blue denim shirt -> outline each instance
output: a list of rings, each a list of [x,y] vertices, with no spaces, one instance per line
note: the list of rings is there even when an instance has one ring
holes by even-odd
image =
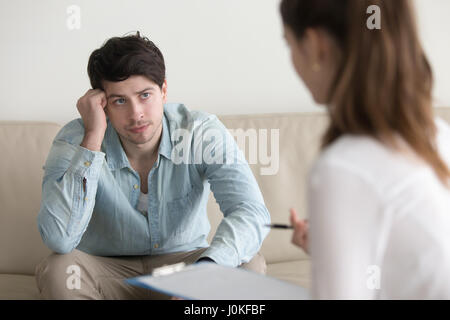
[[[91,151],[80,146],[84,136],[84,128],[82,119],[73,120],[64,126],[56,136],[44,167],[41,207],[38,216],[38,227],[44,243],[52,250],[59,253],[67,253],[76,248],[90,254],[102,256],[143,255],[153,255],[192,250],[208,246],[207,238],[210,226],[206,211],[207,200],[211,189],[224,216],[209,247],[202,256],[208,256],[221,265],[235,266],[248,261],[256,254],[269,230],[263,225],[270,222],[270,216],[256,181],[244,157],[231,135],[217,117],[203,112],[191,111],[181,104],[165,104],[162,122],[163,127],[158,156],[148,176],[148,211],[146,216],[137,210],[138,200],[140,193],[140,176],[131,166],[123,149],[117,133],[109,121],[100,152]]]

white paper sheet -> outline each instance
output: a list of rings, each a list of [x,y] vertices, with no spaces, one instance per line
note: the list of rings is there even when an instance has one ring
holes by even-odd
[[[221,266],[214,263],[202,262],[197,264],[189,265],[181,270],[167,275],[159,276],[154,276],[150,275],[137,277],[126,280],[128,283],[164,293],[172,296],[186,299],[201,300],[304,300],[309,299],[309,293],[305,288],[271,277],[255,273],[244,269]]]

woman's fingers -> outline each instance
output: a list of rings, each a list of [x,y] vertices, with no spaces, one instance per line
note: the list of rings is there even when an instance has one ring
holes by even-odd
[[[291,208],[290,211],[290,221],[293,227],[294,227],[294,231],[292,237],[292,243],[300,247],[308,253],[308,235],[309,223],[308,219],[305,219],[301,220],[298,215],[295,209]]]
[[[292,225],[298,224],[298,223],[300,220],[297,213],[295,209],[291,208],[290,211],[290,220]]]

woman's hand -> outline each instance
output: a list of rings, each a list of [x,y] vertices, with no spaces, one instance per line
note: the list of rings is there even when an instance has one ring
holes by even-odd
[[[294,228],[294,232],[292,238],[292,243],[300,247],[308,254],[309,254],[309,249],[308,236],[309,226],[307,218],[303,220],[299,219],[298,215],[295,209],[291,208],[290,211],[290,220],[291,224]]]

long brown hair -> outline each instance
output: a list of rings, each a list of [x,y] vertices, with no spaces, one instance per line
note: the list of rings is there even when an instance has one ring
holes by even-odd
[[[450,170],[438,153],[436,142],[436,128],[433,116],[432,97],[433,76],[431,68],[419,40],[413,8],[410,0],[282,0],[280,7],[283,23],[293,31],[297,38],[301,39],[307,28],[322,28],[334,37],[342,50],[342,59],[329,93],[329,106],[330,123],[321,143],[323,148],[329,145],[343,134],[359,134],[368,135],[389,145],[396,145],[395,136],[400,135],[409,146],[432,167],[443,184],[450,187]],[[377,5],[381,13],[381,29],[369,29],[366,24],[368,17],[367,10],[370,5]]]

